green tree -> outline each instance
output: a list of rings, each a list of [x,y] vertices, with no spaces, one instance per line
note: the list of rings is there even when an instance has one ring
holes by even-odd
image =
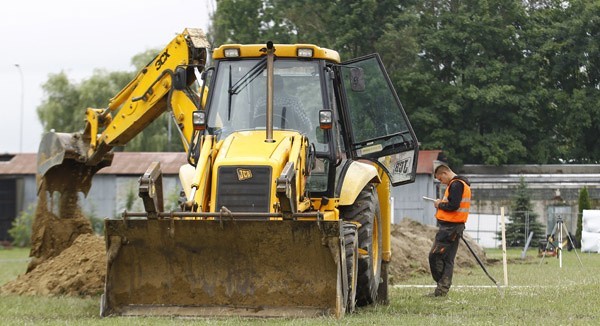
[[[545,234],[543,225],[537,221],[538,215],[533,211],[528,187],[523,178],[521,178],[520,182],[515,190],[515,194],[509,214],[509,223],[506,224],[505,233],[507,246],[512,247],[523,247],[530,232],[535,232],[530,246],[535,247],[539,246],[539,241],[544,238]],[[501,238],[501,233],[498,231],[498,237]]]
[[[596,21],[600,10],[600,1],[582,1],[574,0],[569,2],[559,1],[540,1],[531,6],[528,11],[530,26],[524,36],[528,45],[526,59],[524,65],[528,74],[532,73],[538,82],[535,89],[531,93],[532,109],[535,120],[539,125],[536,135],[547,135],[544,137],[536,136],[528,146],[535,155],[536,162],[543,163],[547,161],[554,163],[568,162],[577,163],[592,163],[600,160],[598,153],[600,146],[599,141],[590,135],[598,132],[599,125],[597,104],[599,96],[599,69],[598,50],[600,23]]]
[[[424,148],[443,149],[457,162],[494,164],[523,163],[598,162],[598,138],[589,136],[598,132],[598,97],[598,19],[599,1],[515,1],[493,0],[453,1],[429,0],[415,4],[416,24],[409,23],[404,29],[416,36],[419,58],[414,70],[405,70],[403,75],[393,77],[402,92],[401,96]]]
[[[555,98],[561,114],[557,128],[564,140],[562,144],[564,149],[562,160],[575,163],[593,163],[600,162],[600,139],[591,136],[600,132],[600,76],[600,22],[598,18],[600,14],[600,1],[578,0],[571,0],[566,8],[558,10],[562,19],[557,17],[553,24],[555,52],[550,57],[553,70],[551,76],[554,81]]]
[[[136,71],[126,72],[109,72],[105,70],[95,70],[92,76],[77,83],[70,81],[66,73],[52,74],[42,87],[45,93],[45,98],[37,109],[38,116],[45,131],[55,130],[59,132],[76,132],[82,130],[84,126],[86,108],[104,108],[114,96],[134,78],[136,73],[155,57],[159,50],[149,50],[132,57],[132,65],[136,66]],[[179,151],[183,150],[178,134],[168,114],[163,114],[127,144],[125,149],[129,151]]]
[[[578,203],[578,213],[577,224],[576,237],[578,246],[579,248],[581,243],[582,229],[582,220],[583,210],[590,209],[592,208],[590,199],[587,187],[583,187],[579,192]]]
[[[37,109],[39,119],[45,131],[53,129],[61,131],[73,131],[81,129],[84,110],[79,108],[79,92],[76,86],[71,83],[64,71],[57,74],[51,74],[48,80],[42,87],[45,94],[45,98]]]
[[[214,17],[213,26],[217,44],[227,42],[256,43],[271,39],[277,42],[313,43],[339,51],[344,60],[377,51],[382,58],[411,120],[424,149],[444,149],[457,166],[463,163],[493,164],[586,162],[600,162],[600,138],[591,136],[600,132],[600,68],[600,0],[443,0],[405,1],[343,0],[328,2],[313,0],[221,0]]]
[[[7,231],[13,240],[12,244],[18,247],[27,247],[31,245],[31,236],[33,219],[34,219],[35,204],[30,204],[25,210],[21,211],[21,213],[13,220],[11,228]]]
[[[211,34],[213,38],[213,42],[219,45],[226,43],[248,43],[252,44],[256,43],[263,44],[270,40],[276,43],[286,43],[295,42],[295,37],[288,19],[280,13],[281,8],[276,7],[277,0],[267,0],[263,1],[249,0],[222,0],[218,2],[216,11],[212,18]]]
[[[270,39],[277,43],[312,43],[335,49],[346,59],[372,53],[386,33],[398,22],[397,16],[402,13],[405,7],[392,0],[369,0],[365,1],[347,0],[334,1],[302,0],[220,0],[213,18],[212,34],[217,45],[225,43],[263,43]]]
[[[463,162],[493,164],[517,163],[526,161],[527,151],[523,143],[530,125],[522,119],[521,103],[527,91],[517,76],[522,75],[520,64],[524,45],[518,35],[525,21],[525,12],[517,1],[425,1],[420,4],[417,35],[421,55],[416,71],[406,77],[416,90],[408,89],[409,94],[421,93],[415,104],[410,97],[406,105],[414,120],[418,135],[426,148],[442,148],[459,164]],[[427,89],[422,86],[424,76],[429,79]]]
[[[402,13],[402,7],[398,5],[398,1],[388,0],[368,0],[364,1],[346,0],[342,0],[335,3],[331,3],[328,13],[327,18],[328,25],[326,30],[329,35],[329,39],[332,47],[341,53],[342,58],[349,59],[375,52],[380,41],[392,23],[397,21],[394,18]]]

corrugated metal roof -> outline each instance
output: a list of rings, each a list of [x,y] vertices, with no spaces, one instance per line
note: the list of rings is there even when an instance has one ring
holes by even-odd
[[[187,163],[186,157],[186,153],[174,152],[167,153],[163,152],[115,152],[112,165],[99,171],[98,174],[133,175],[142,175],[152,162],[158,161],[161,165],[161,169],[164,174],[178,174],[180,166]],[[3,160],[0,160],[0,175],[29,175],[36,174],[37,168],[37,155],[34,153],[22,153],[12,155],[6,154],[2,155]]]
[[[2,160],[0,160],[0,175],[14,175],[35,174],[37,166],[37,155],[34,153],[24,153],[20,154],[2,154]]]
[[[599,164],[532,164],[513,164],[511,165],[502,165],[498,166],[486,165],[465,165],[458,171],[464,174],[474,174],[495,175],[518,174],[589,174],[600,173]]]
[[[187,154],[183,152],[115,152],[112,165],[99,171],[98,174],[142,175],[151,164],[156,161],[160,162],[162,174],[178,174],[181,166],[187,163]]]

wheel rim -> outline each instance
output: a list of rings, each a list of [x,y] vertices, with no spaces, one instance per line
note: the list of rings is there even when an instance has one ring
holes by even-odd
[[[378,231],[379,229],[379,220],[377,216],[374,216],[373,221],[373,225],[372,246],[372,254],[371,252],[373,262],[372,267],[373,265],[373,275],[376,275],[376,271],[378,271],[380,262],[379,255],[379,236],[380,236]]]

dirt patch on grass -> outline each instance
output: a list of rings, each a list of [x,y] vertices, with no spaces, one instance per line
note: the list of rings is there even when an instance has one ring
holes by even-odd
[[[56,256],[48,259],[41,263],[33,270],[4,285],[0,289],[0,293],[6,294],[37,295],[51,296],[58,295],[84,296],[102,294],[106,269],[106,261],[104,241],[101,237],[91,234],[82,234],[75,239],[71,246]]]

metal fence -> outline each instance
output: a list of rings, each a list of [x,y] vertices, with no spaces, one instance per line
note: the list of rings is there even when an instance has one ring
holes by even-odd
[[[466,225],[465,231],[480,245],[485,248],[498,248],[501,244],[500,240],[496,237],[501,228],[501,216],[497,214],[470,213]]]
[[[497,248],[501,246],[501,241],[498,235],[501,230],[501,214],[470,213],[465,230],[478,244],[485,248]],[[565,229],[564,231],[569,233],[573,238],[576,232],[579,213],[561,212],[554,212],[550,211],[544,219],[538,215],[538,222],[545,226],[545,235],[533,235],[540,238],[550,234],[554,233],[558,221],[561,220]],[[522,235],[524,244],[526,242],[530,232],[530,225],[532,221],[531,217],[534,213],[531,211],[520,211],[515,213],[521,213],[525,215],[525,227]],[[510,223],[510,216],[511,212],[506,211],[505,214],[505,223]]]

